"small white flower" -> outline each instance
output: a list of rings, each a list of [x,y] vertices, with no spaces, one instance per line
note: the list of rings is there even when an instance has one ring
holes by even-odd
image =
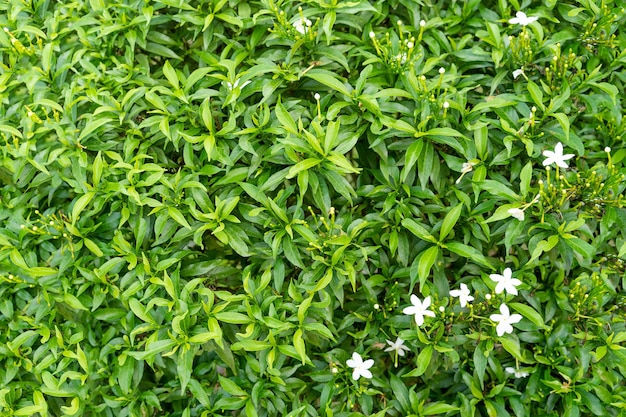
[[[495,290],[496,294],[501,294],[505,289],[508,294],[518,295],[518,292],[516,287],[522,283],[519,279],[512,278],[512,271],[510,268],[506,268],[502,275],[496,274],[490,274],[490,278],[497,283]]]
[[[513,375],[517,378],[524,378],[529,376],[529,373],[521,371],[518,370],[512,367],[506,367],[505,370],[508,373]]]
[[[231,83],[227,81],[226,84],[229,90],[231,91],[238,87],[239,85],[239,79],[236,79],[234,83]],[[245,81],[240,87],[240,89],[242,89],[246,86],[252,82],[248,80],[249,81]]]
[[[445,308],[444,306],[440,306],[439,309],[440,312],[443,313],[445,312]]]
[[[448,109],[450,105],[448,101],[444,101],[443,106],[444,109]],[[466,164],[465,162],[464,165]]]
[[[543,165],[546,166],[550,165],[554,163],[558,166],[562,168],[568,168],[568,164],[565,161],[570,159],[576,155],[572,154],[563,154],[563,146],[561,142],[558,142],[555,147],[555,151],[549,151],[547,150],[543,152],[543,155],[547,157],[543,162]]]
[[[524,211],[518,208],[512,208],[507,211],[510,215],[514,217],[520,221],[522,221],[526,218],[525,217]]]
[[[499,309],[501,314],[492,314],[489,319],[497,323],[496,330],[498,336],[500,337],[507,333],[512,333],[514,329],[513,328],[512,324],[518,323],[522,318],[522,316],[518,314],[510,314],[509,307],[502,303]]]
[[[518,70],[514,70],[512,74],[514,79],[517,79],[519,76],[524,74],[524,73],[523,69],[516,69]]]
[[[404,53],[400,53],[396,56],[396,60],[402,65],[403,65],[406,63],[407,59],[407,54],[405,51]]]
[[[462,173],[467,173],[472,171],[475,164],[472,162],[464,162],[462,166]]]
[[[372,30],[369,34],[369,37],[372,39],[374,39],[376,35],[375,34]]]
[[[383,350],[387,352],[395,351],[399,356],[404,356],[406,350],[408,352],[411,350],[405,345],[404,344],[404,340],[398,337],[395,343],[389,340],[385,340],[390,346]]]
[[[609,147],[605,147],[604,150],[606,153],[610,153],[611,152],[611,148]]]
[[[427,308],[431,305],[431,300],[430,295],[426,297],[422,303],[417,296],[413,294],[410,298],[412,305],[403,309],[403,314],[410,315],[414,315],[416,323],[419,326],[423,325],[424,321],[424,316],[435,317],[435,313]]]
[[[460,286],[460,290],[454,290],[450,291],[450,296],[459,298],[460,305],[464,308],[468,303],[474,300],[474,297],[470,295],[470,293],[469,289],[466,284],[462,283]]]
[[[407,47],[410,49],[414,47],[414,43],[409,41],[407,44]]]
[[[425,27],[426,25],[426,21],[424,20],[420,20],[419,25],[420,23],[420,27]]]
[[[374,365],[374,360],[370,359],[363,361],[362,357],[357,352],[353,352],[352,359],[348,359],[346,363],[348,367],[353,368],[352,378],[356,381],[362,376],[366,378],[372,378],[372,373],[368,370]]]
[[[486,299],[489,300],[493,297],[492,296],[490,293],[487,293],[485,296]]]
[[[538,20],[538,17],[529,17],[523,12],[520,11],[516,13],[516,17],[509,20],[510,25],[511,24],[519,24],[523,26],[525,26]]]
[[[308,19],[298,19],[292,24],[296,31],[304,35],[312,24],[312,22]]]
[[[445,72],[446,71],[445,68],[441,67],[440,66],[439,72],[442,76]]]
[[[318,102],[321,98],[321,97],[319,93],[315,93],[314,97]]]

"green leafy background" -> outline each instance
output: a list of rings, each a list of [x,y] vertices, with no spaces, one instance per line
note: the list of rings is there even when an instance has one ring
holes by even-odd
[[[626,410],[625,297],[624,110],[626,2],[619,1],[416,0],[340,1],[137,0],[8,0],[0,2],[0,414],[10,416],[319,416],[619,416]],[[499,337],[489,316],[504,302],[523,318],[512,333]],[[421,327],[402,312],[412,294],[431,298],[434,315]],[[496,293],[490,276],[508,267],[522,283],[517,296]],[[373,377],[353,380],[346,362],[354,351],[374,360]],[[569,169],[544,169],[542,153],[560,141],[569,155]],[[476,299],[463,309],[449,292],[467,283]],[[399,336],[411,351],[398,358],[384,349]],[[519,10],[539,19],[526,27],[508,22]],[[510,216],[513,208],[524,209],[524,221]],[[517,379],[506,368],[529,374]]]

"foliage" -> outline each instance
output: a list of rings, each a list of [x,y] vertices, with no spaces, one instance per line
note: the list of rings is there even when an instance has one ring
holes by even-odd
[[[624,85],[626,81],[626,6],[622,0],[467,1],[375,0],[294,2],[287,0],[7,0],[0,3],[0,222],[0,414],[8,416],[278,416],[619,416],[626,411],[625,295],[626,249]]]

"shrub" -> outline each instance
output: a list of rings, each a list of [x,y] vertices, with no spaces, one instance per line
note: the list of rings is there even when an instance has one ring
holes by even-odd
[[[132,0],[8,0],[0,3],[0,132],[2,136],[0,214],[0,411],[2,415],[159,416],[360,416],[619,416],[626,410],[626,371],[624,287],[626,244],[624,116],[625,13],[623,1],[417,1]]]

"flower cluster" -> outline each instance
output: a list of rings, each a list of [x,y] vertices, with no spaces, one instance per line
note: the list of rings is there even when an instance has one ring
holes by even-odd
[[[499,338],[514,331],[513,325],[521,321],[522,317],[520,314],[511,314],[509,307],[503,302],[499,307],[499,313],[492,314],[488,317],[496,326],[496,333]],[[421,301],[417,295],[413,294],[409,297],[412,305],[402,309],[403,314],[413,316],[418,327],[425,323],[425,317],[436,317],[435,312],[430,309],[432,302],[431,296],[427,296]],[[517,287],[521,285],[522,281],[513,277],[511,268],[507,268],[500,274],[490,274],[489,278],[496,284],[494,291],[497,294],[519,295]],[[371,368],[374,364],[373,359],[363,360],[360,354],[354,352],[351,359],[346,362],[347,366],[353,369],[352,377],[355,381],[361,378],[372,378]],[[467,284],[461,283],[459,289],[451,290],[449,296],[459,299],[459,303],[462,308],[468,307],[474,299]],[[410,351],[402,338],[398,337],[395,342],[386,339],[388,346],[383,351],[394,353],[396,367],[398,364],[398,357],[403,357],[405,353]],[[491,300],[491,295],[487,293],[486,298]],[[522,374],[515,371],[516,377]],[[445,311],[442,305],[439,310]]]

